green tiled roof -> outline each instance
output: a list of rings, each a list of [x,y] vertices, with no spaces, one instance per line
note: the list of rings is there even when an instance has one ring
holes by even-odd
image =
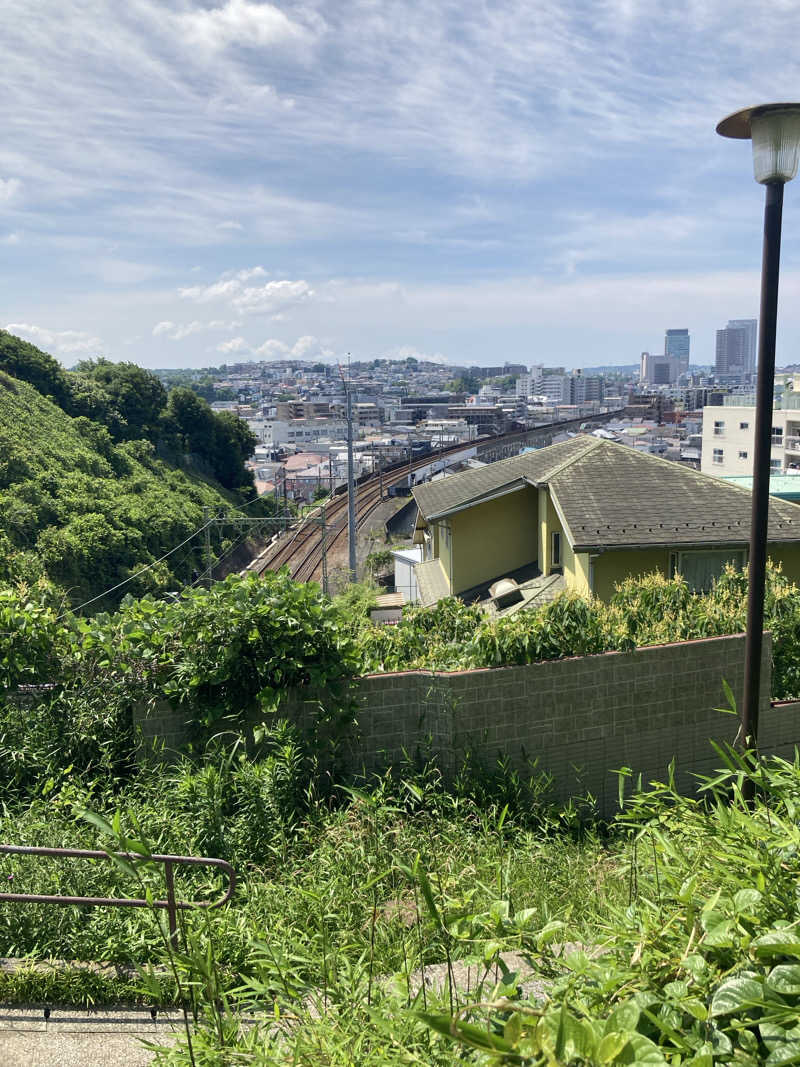
[[[518,485],[548,486],[574,549],[581,552],[638,546],[647,547],[706,544],[743,545],[749,541],[751,493],[710,476],[616,443],[581,435],[569,441],[416,488],[414,492],[424,518],[431,519],[458,510]],[[770,497],[769,541],[774,542],[800,542],[800,506]]]
[[[525,482],[544,483],[550,474],[566,461],[586,451],[598,442],[590,436],[581,436],[548,447],[489,464],[481,468],[467,471],[414,487],[413,493],[423,517],[429,520],[446,514],[507,488],[517,481],[522,486]]]

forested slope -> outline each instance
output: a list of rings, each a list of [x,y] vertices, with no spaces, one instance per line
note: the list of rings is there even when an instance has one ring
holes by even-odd
[[[0,371],[0,580],[32,580],[44,574],[62,587],[73,604],[102,592],[162,557],[203,524],[203,506],[230,505],[234,497],[199,476],[172,467],[155,456],[155,446],[147,440],[114,441],[107,427],[84,416],[72,417],[31,385]],[[202,538],[195,537],[189,544],[130,583],[118,595],[168,589],[188,579],[201,562]]]

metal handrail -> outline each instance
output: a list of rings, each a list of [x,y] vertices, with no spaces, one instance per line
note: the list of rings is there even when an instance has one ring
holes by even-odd
[[[0,854],[15,855],[39,855],[59,858],[63,857],[112,860],[118,858],[133,861],[163,863],[167,893],[166,900],[149,900],[141,898],[92,897],[0,892],[0,902],[39,903],[61,905],[74,905],[157,908],[168,911],[170,936],[174,944],[177,939],[177,910],[217,908],[227,903],[231,898],[236,886],[236,873],[228,862],[218,858],[198,857],[163,854],[145,854],[126,852],[110,852],[94,850],[25,846],[0,844]],[[220,900],[196,902],[175,900],[173,866],[195,866],[216,867],[228,874],[229,882],[227,891]]]

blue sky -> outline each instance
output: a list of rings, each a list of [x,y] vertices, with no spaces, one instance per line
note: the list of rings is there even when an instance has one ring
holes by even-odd
[[[749,144],[720,139],[713,130],[722,115],[749,104],[800,96],[800,7],[792,0],[696,0],[665,4],[660,0],[499,0],[490,4],[426,0],[317,0],[269,4],[252,0],[0,1],[0,324],[46,348],[67,363],[98,354],[152,366],[194,366],[255,358],[417,355],[455,362],[542,362],[571,366],[635,362],[643,349],[660,350],[665,327],[690,327],[693,362],[712,362],[715,328],[757,313],[763,192],[753,179]],[[778,362],[800,359],[800,181],[787,186]]]

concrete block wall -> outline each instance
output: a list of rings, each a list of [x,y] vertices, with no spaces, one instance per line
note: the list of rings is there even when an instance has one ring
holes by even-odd
[[[356,722],[343,745],[342,760],[352,772],[380,772],[408,757],[438,755],[445,770],[455,771],[467,750],[488,762],[504,755],[523,770],[536,760],[538,769],[551,775],[556,800],[591,793],[603,815],[615,812],[619,790],[615,769],[628,767],[645,782],[665,779],[669,763],[675,759],[677,785],[688,792],[694,788],[696,774],[710,774],[721,765],[708,740],[734,742],[739,720],[714,710],[725,705],[723,678],[741,701],[743,674],[744,635],[724,637],[513,667],[457,672],[419,671],[368,676],[355,682]],[[762,751],[790,756],[800,740],[800,702],[770,705],[770,645],[767,639],[763,652],[760,739]],[[175,713],[164,707],[139,721],[147,746],[160,737],[167,748],[179,748],[186,742],[189,708]],[[309,699],[295,691],[279,712],[307,728],[325,694]]]

